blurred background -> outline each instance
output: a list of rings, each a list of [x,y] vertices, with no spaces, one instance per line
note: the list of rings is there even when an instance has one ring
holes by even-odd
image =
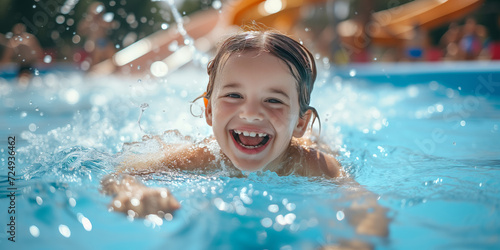
[[[51,67],[65,65],[75,69],[97,73],[151,73],[155,76],[162,76],[194,59],[206,62],[207,58],[199,54],[212,52],[219,40],[230,32],[249,25],[274,28],[291,35],[305,44],[320,58],[336,64],[413,61],[490,60],[500,60],[500,1],[494,0],[338,0],[250,0],[246,1],[192,0],[139,1],[119,0],[97,2],[88,0],[0,0],[0,71],[4,77],[14,77]],[[178,51],[183,47],[190,47],[185,51]]]

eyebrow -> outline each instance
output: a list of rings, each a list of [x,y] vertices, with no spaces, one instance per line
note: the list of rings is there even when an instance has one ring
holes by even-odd
[[[242,85],[238,83],[227,83],[229,84],[225,84],[222,88],[222,89],[229,88],[236,88]]]
[[[283,96],[288,99],[290,99],[289,95],[284,91],[280,89],[274,88],[268,88],[269,92],[278,94]],[[237,88],[241,86],[241,84],[237,83],[228,83],[222,87],[222,89],[231,88]]]
[[[290,98],[287,93],[280,89],[272,88],[270,88],[270,92],[282,95],[288,99],[290,99]]]

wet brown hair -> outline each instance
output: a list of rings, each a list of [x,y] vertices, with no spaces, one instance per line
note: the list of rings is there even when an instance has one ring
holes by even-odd
[[[313,124],[316,118],[320,122],[316,109],[310,106],[310,99],[317,73],[315,61],[313,56],[310,51],[301,44],[288,36],[274,31],[245,31],[231,36],[224,41],[217,51],[216,55],[209,63],[207,67],[207,72],[209,76],[209,80],[206,92],[194,100],[195,101],[201,98],[210,99],[214,88],[217,72],[218,74],[231,55],[250,51],[267,52],[285,62],[296,81],[297,92],[299,96],[300,118],[304,117],[305,113],[310,109],[313,113]]]

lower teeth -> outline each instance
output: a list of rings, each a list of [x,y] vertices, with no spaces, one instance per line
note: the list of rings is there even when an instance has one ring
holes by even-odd
[[[260,147],[259,145],[255,146],[251,146],[245,145],[240,142],[237,142],[242,146],[246,148],[251,149],[252,149]]]

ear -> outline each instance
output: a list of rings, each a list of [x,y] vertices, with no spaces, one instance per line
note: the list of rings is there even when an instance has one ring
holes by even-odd
[[[293,134],[294,137],[299,138],[303,136],[306,131],[310,120],[312,115],[312,111],[308,109],[302,118],[299,117],[297,124],[294,129]]]
[[[206,106],[205,104],[205,115],[206,121],[209,126],[212,126],[212,111],[211,102],[209,99],[206,103],[205,101]]]

